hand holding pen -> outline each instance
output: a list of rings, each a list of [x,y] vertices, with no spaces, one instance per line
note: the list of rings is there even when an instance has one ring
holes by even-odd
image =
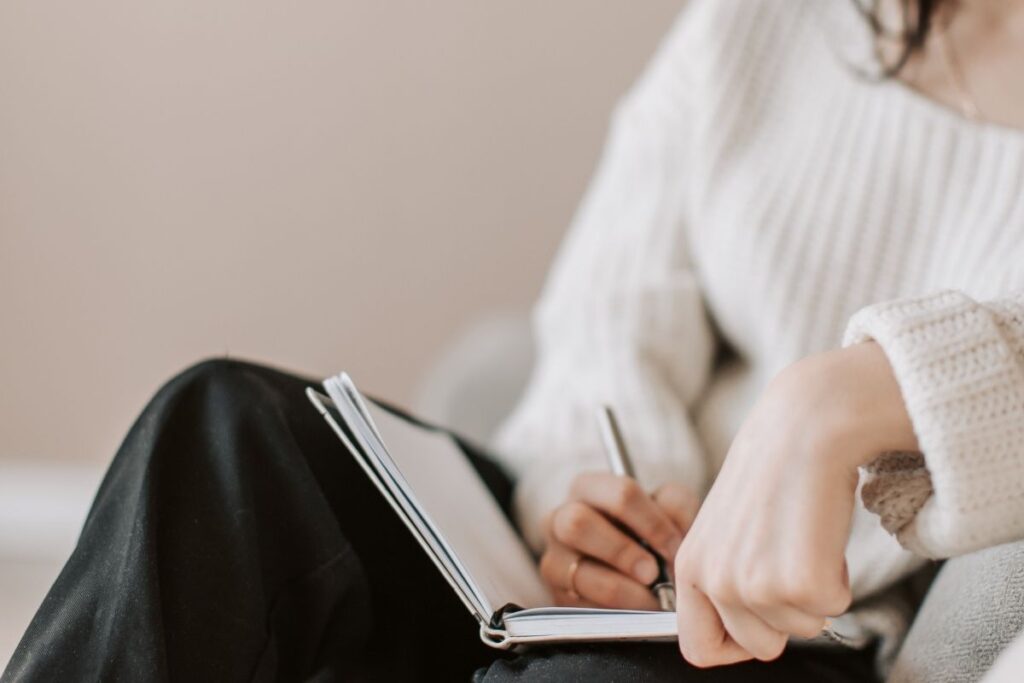
[[[636,476],[623,435],[614,414],[609,406],[604,406],[598,410],[598,422],[610,468],[614,475],[636,481]],[[658,567],[658,576],[649,586],[658,601],[660,609],[667,611],[675,611],[676,603],[674,586],[671,576],[671,556],[664,558],[651,548],[647,542],[631,533],[627,528],[626,532],[654,557]]]
[[[568,499],[548,516],[545,526],[546,546],[540,565],[541,572],[559,603],[568,605],[657,610],[662,607],[651,588],[663,574],[658,559],[669,572],[675,553],[695,515],[699,503],[695,494],[680,484],[668,484],[649,495],[631,478],[602,470],[581,473],[573,481]]]

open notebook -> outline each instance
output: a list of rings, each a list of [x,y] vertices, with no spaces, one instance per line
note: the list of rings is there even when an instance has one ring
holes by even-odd
[[[478,622],[483,642],[497,648],[532,642],[632,640],[672,640],[677,636],[675,613],[661,612],[555,607],[528,550],[454,439],[448,433],[417,425],[363,398],[349,376],[344,374],[323,381],[328,397],[308,388],[307,395],[427,553]]]

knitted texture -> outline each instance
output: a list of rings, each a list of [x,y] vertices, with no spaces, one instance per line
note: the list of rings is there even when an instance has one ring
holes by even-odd
[[[1006,297],[990,305],[979,304],[961,292],[948,292],[873,305],[853,316],[846,338],[848,344],[872,337],[882,345],[894,369],[924,457],[902,468],[872,467],[871,491],[865,491],[865,503],[880,514],[888,529],[897,532],[902,543],[921,555],[940,557],[956,555],[1024,537],[1024,297],[1024,293]],[[931,496],[921,482],[930,479]]]
[[[518,480],[516,510],[525,535],[536,549],[543,545],[542,520],[567,495],[570,479],[582,470],[606,468],[593,414],[600,402],[615,406],[644,487],[675,480],[704,492],[717,472],[744,417],[773,374],[807,355],[839,346],[848,322],[859,309],[847,341],[876,337],[893,361],[924,450],[923,463],[878,463],[863,483],[887,525],[920,554],[949,554],[1024,535],[1024,517],[1020,354],[1024,338],[1019,302],[1009,295],[1024,285],[1024,132],[967,121],[898,82],[865,80],[854,63],[869,34],[853,3],[812,0],[690,0],[644,74],[616,108],[601,163],[554,264],[534,316],[538,357],[527,391],[494,440],[495,451]],[[924,561],[903,549],[864,506],[858,506],[847,551],[853,594],[859,600],[878,593]]]
[[[864,480],[861,495],[866,508],[879,515],[881,524],[888,532],[896,534],[908,524],[932,494],[933,490],[930,476],[925,466],[923,456],[918,453],[894,453],[884,455],[864,469]]]

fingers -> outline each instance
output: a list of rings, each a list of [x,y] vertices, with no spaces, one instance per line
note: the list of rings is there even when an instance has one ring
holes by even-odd
[[[658,569],[654,557],[646,550],[614,525],[600,513],[582,502],[571,502],[557,509],[551,518],[551,532],[556,540],[586,556],[591,556],[601,561],[644,584],[649,584],[657,578]]]
[[[605,473],[579,475],[574,483],[570,501],[553,511],[545,521],[548,548],[541,559],[541,572],[560,604],[588,604],[639,609],[658,609],[657,601],[648,587],[658,576],[658,565],[652,551],[632,536],[642,539],[655,551],[671,559],[683,539],[679,524],[688,526],[696,501],[683,487],[667,486],[660,491],[660,502],[647,495],[634,480]],[[578,561],[571,587],[569,583],[570,567],[574,561]]]
[[[628,609],[657,610],[658,604],[648,587],[596,561],[582,557],[576,551],[556,542],[550,544],[541,560],[540,569],[543,578],[554,590],[556,597],[564,598],[567,604],[582,606],[598,606]],[[570,569],[574,561],[579,563],[574,575],[570,577]],[[568,585],[572,577],[572,585]]]
[[[574,585],[570,585],[570,567],[572,562],[582,559],[579,555],[557,542],[550,542],[540,560],[539,569],[542,577],[552,589],[570,594],[574,592],[578,593]]]
[[[790,635],[811,639],[820,634],[825,624],[825,615],[842,613],[849,605],[849,589],[845,571],[823,571],[812,566],[778,574],[765,566],[736,570],[746,564],[738,557],[732,557],[732,571],[719,564],[709,565],[706,559],[684,547],[676,561],[677,597],[680,631],[680,648],[689,661],[701,666],[723,665],[736,661],[736,653],[725,644],[729,639],[749,656],[766,662],[781,656]],[[704,629],[704,633],[695,635],[692,629]]]
[[[746,590],[740,591],[745,603],[760,613],[763,606],[790,607],[801,613],[815,617],[838,616],[848,609],[853,600],[844,559],[841,563],[826,563],[818,563],[810,562],[805,566],[775,573],[763,569],[759,572],[761,576],[758,581],[748,581]]]
[[[774,629],[755,614],[742,606],[712,602],[727,633],[741,648],[755,658],[764,661],[770,661],[780,657],[786,645],[787,635]]]
[[[552,592],[555,599],[555,604],[561,606],[588,608],[598,608],[601,606],[596,603],[591,602],[582,598],[579,594],[573,594],[563,589],[553,588]]]
[[[730,664],[748,660],[753,657],[728,635],[716,609],[704,594],[691,585],[677,582],[676,591],[679,643],[680,651],[688,662],[698,667],[705,667]]]
[[[751,611],[755,614],[769,627],[775,631],[796,636],[802,638],[811,639],[821,634],[826,622],[826,618],[808,614],[790,605],[780,604],[752,604]]]
[[[652,496],[655,501],[670,518],[678,529],[684,534],[688,531],[694,520],[699,509],[700,503],[699,497],[687,486],[674,482],[670,482],[658,488]]]
[[[582,559],[575,577],[576,592],[583,598],[604,606],[655,611],[659,609],[659,604],[647,586],[632,580],[605,566],[586,559]]]
[[[826,618],[807,605],[821,601],[813,599],[814,587],[797,591],[792,586],[784,589],[762,580],[746,591],[736,591],[738,585],[718,578],[696,583],[677,574],[677,601],[680,629],[680,648],[690,662],[700,666],[724,665],[736,661],[736,651],[730,649],[725,641],[731,640],[749,657],[771,662],[782,654],[790,635],[809,639],[819,635],[826,622]]]
[[[710,596],[715,605],[724,602],[740,605],[754,614],[773,630],[805,638],[812,638],[819,635],[825,623],[826,612],[821,611],[820,599],[821,587],[826,582],[802,575],[802,572],[787,572],[785,582],[774,580],[767,571],[750,572],[743,585],[735,585],[730,594],[720,596],[723,600],[717,600],[715,595]]]
[[[620,521],[646,542],[657,552],[665,558],[673,558],[682,540],[682,532],[668,515],[634,480],[609,473],[583,473],[575,479],[570,496],[575,500],[586,503],[613,519]]]

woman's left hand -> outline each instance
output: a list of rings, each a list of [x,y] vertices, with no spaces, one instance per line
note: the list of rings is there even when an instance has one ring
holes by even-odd
[[[859,466],[890,450],[917,451],[917,444],[899,389],[882,349],[871,342],[810,357],[789,367],[772,381],[738,432],[716,480],[675,558],[680,649],[687,660],[698,666],[713,666],[751,659],[772,660],[781,654],[790,635],[809,638],[819,634],[827,617],[843,613],[852,601],[844,554],[850,530]]]

